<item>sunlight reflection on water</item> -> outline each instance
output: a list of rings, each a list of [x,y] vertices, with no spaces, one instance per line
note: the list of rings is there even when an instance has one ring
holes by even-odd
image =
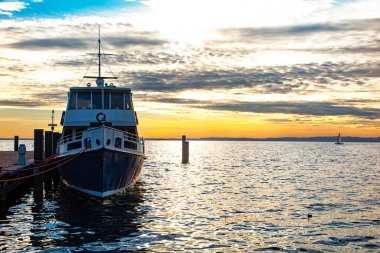
[[[33,188],[26,189],[2,214],[0,225],[0,250],[5,251],[34,251],[51,249],[65,251],[140,251],[165,252],[179,250],[187,251],[230,252],[272,251],[301,252],[322,252],[327,251],[364,252],[380,250],[380,144],[350,143],[340,146],[329,143],[283,142],[248,142],[190,141],[190,164],[181,165],[181,141],[146,141],[147,158],[139,182],[130,192],[109,198],[102,202],[68,189],[56,179],[46,185],[43,204],[34,204]],[[312,214],[312,219],[307,218],[308,213]]]

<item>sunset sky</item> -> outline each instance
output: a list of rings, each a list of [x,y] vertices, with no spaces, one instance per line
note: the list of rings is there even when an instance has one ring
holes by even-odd
[[[67,90],[72,86],[85,86],[88,81],[82,80],[83,74],[96,74],[96,64],[88,67],[97,42],[97,26],[101,26],[103,50],[114,55],[107,57],[105,75],[111,75],[110,69],[119,79],[116,85],[130,87],[133,91],[135,108],[138,114],[140,135],[149,138],[179,138],[183,133],[193,138],[204,137],[247,137],[332,136],[340,132],[345,136],[380,136],[380,0],[147,0],[143,1],[123,0],[14,0],[0,1],[0,137],[32,137],[34,128],[48,128],[51,110],[55,109],[57,122],[66,106]]]

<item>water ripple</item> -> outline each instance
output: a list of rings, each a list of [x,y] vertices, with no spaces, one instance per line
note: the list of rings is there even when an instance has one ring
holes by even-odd
[[[68,189],[56,179],[44,183],[42,201],[37,201],[35,188],[27,188],[10,202],[1,214],[0,223],[0,251],[11,252],[172,252],[176,251],[195,252],[341,252],[379,252],[380,246],[380,144],[349,143],[341,148],[329,143],[245,142],[194,141],[190,143],[190,164],[181,165],[180,141],[147,141],[146,147],[148,159],[144,166],[143,173],[136,187],[127,192],[101,201]]]

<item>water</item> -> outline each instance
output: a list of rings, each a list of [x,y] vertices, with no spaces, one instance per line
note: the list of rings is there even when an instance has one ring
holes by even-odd
[[[0,140],[0,151],[14,151],[14,140]],[[33,151],[34,149],[34,145],[33,140],[31,140],[19,139],[19,145],[22,144],[24,144],[26,148],[27,151]]]
[[[283,142],[246,142],[190,141],[190,165],[181,165],[181,143],[177,141],[146,141],[147,158],[139,182],[130,192],[108,198],[103,202],[68,189],[57,180],[45,184],[43,203],[36,203],[32,186],[19,193],[3,211],[0,223],[0,251],[19,251],[72,252],[78,251],[167,252],[181,251],[195,252],[380,252],[380,143],[349,143],[339,146],[329,143]],[[313,218],[306,218],[310,212]]]

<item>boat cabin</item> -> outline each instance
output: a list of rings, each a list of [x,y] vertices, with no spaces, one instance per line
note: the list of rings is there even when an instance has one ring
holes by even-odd
[[[102,87],[71,87],[68,96],[68,101],[65,115],[63,121],[63,137],[73,136],[76,140],[81,138],[81,132],[90,128],[98,127],[103,125],[117,129],[138,136],[137,127],[138,121],[133,106],[131,88],[118,87],[107,85]]]

